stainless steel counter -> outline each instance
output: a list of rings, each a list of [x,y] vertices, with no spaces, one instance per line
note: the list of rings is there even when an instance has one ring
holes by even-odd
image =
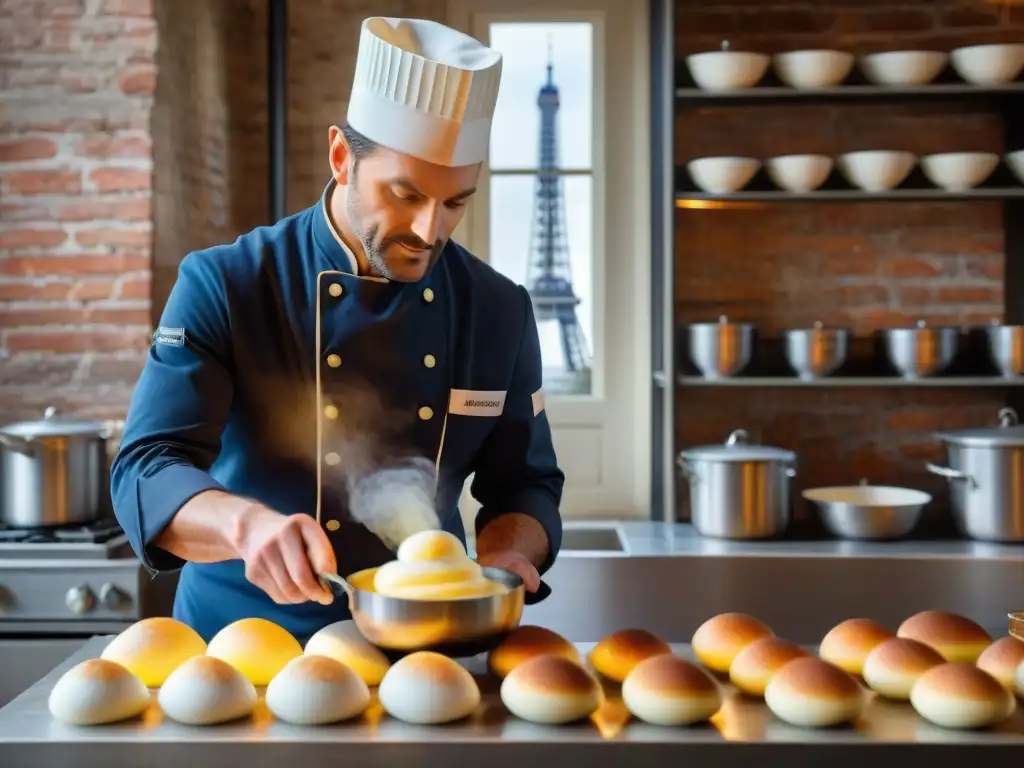
[[[556,764],[560,767],[661,766],[671,760],[685,760],[689,764],[722,767],[757,765],[762,768],[828,764],[832,768],[844,768],[891,756],[927,761],[931,768],[960,767],[968,760],[1018,760],[1024,745],[1024,709],[1019,709],[1011,720],[988,732],[949,732],[924,723],[909,706],[872,698],[863,717],[853,727],[818,731],[801,730],[781,723],[759,702],[740,698],[729,688],[727,702],[712,724],[693,728],[659,728],[630,721],[614,689],[610,689],[607,705],[590,721],[574,726],[550,727],[531,725],[506,714],[498,698],[496,681],[486,675],[482,657],[464,662],[478,676],[485,699],[470,721],[442,727],[411,727],[386,716],[375,701],[367,715],[352,723],[312,728],[293,727],[274,720],[262,703],[254,717],[228,725],[201,728],[182,726],[166,719],[155,704],[140,720],[97,728],[74,728],[54,722],[47,711],[47,697],[54,683],[72,664],[98,655],[110,638],[98,637],[0,711],[0,763],[6,768],[58,768],[73,765],[79,768],[210,768],[231,765],[251,766],[298,765],[305,767],[352,765],[368,768],[395,766],[521,768],[525,765]],[[688,656],[688,647],[678,645],[677,651]]]

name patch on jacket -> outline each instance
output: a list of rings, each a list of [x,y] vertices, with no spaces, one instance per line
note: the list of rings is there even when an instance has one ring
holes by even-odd
[[[503,412],[507,391],[500,391],[451,390],[449,408],[449,414],[456,415],[482,417],[499,417]]]
[[[161,326],[157,328],[154,334],[153,339],[155,343],[168,345],[172,346],[183,347],[185,340],[185,328],[170,328]]]

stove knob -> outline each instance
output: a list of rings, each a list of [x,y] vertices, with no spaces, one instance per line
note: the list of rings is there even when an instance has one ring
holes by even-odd
[[[107,609],[113,611],[119,610],[127,606],[130,602],[130,597],[122,590],[113,584],[109,583],[104,583],[100,589],[99,598],[102,605]]]
[[[83,614],[92,610],[95,602],[93,594],[87,586],[79,586],[69,589],[65,596],[65,603],[69,610],[77,614]]]

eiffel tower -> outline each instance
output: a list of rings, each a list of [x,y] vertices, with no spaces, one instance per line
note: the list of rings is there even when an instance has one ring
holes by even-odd
[[[544,385],[548,391],[569,394],[590,394],[590,363],[587,343],[576,314],[576,308],[581,302],[574,292],[566,233],[562,179],[558,172],[557,114],[560,104],[559,91],[553,80],[553,67],[550,41],[546,83],[539,90],[537,102],[540,113],[539,170],[535,188],[535,207],[527,281],[538,325],[552,321],[558,324],[562,358],[560,366],[545,364]]]

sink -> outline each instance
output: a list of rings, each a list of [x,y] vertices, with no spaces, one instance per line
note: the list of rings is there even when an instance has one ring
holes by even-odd
[[[624,552],[624,547],[617,529],[610,527],[579,528],[575,527],[563,529],[561,551],[587,551]]]

